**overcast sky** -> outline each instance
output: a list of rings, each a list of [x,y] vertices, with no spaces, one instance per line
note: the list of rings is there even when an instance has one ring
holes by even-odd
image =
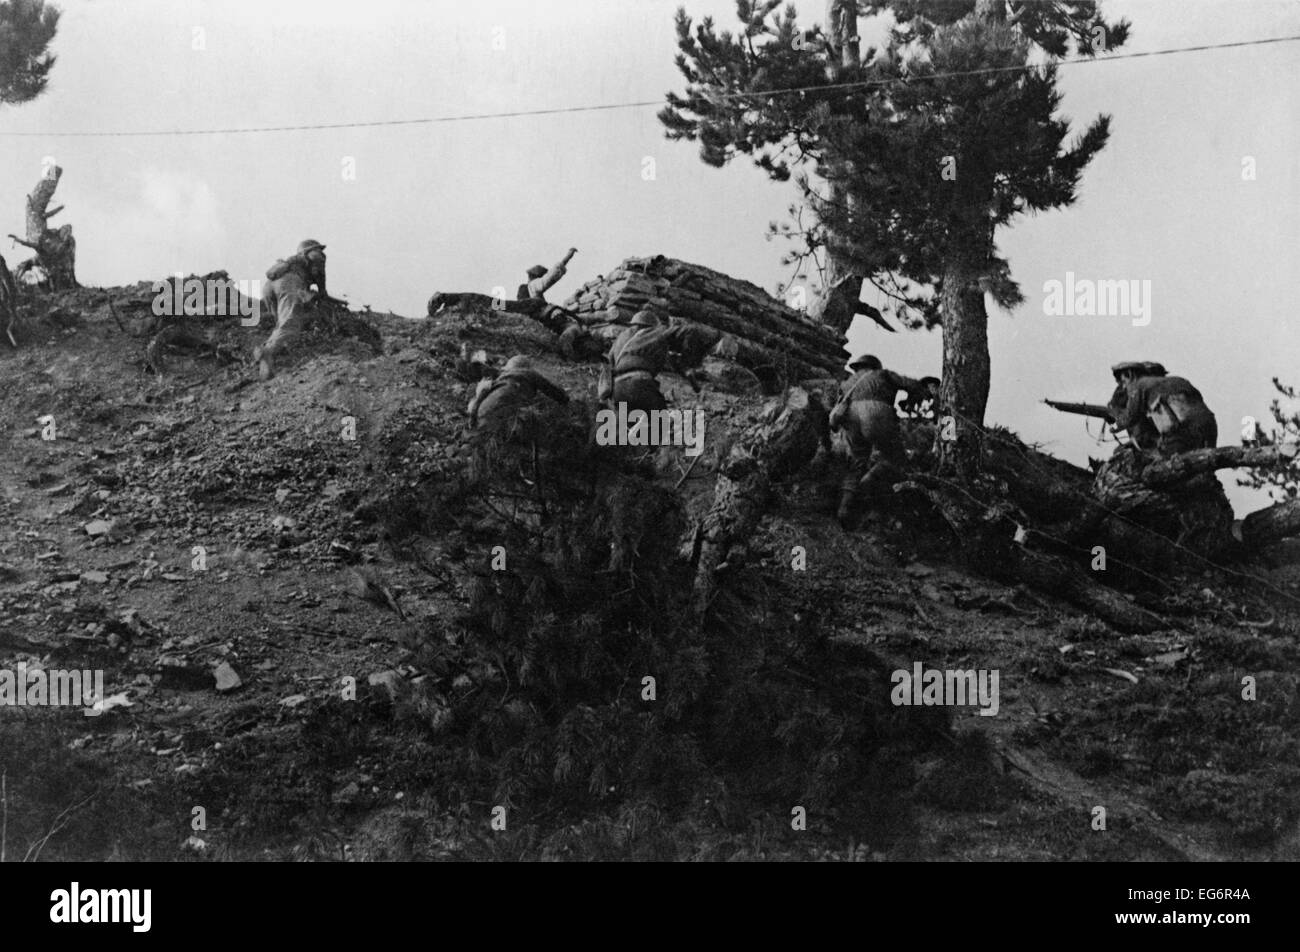
[[[441,1],[225,0],[218,2],[67,0],[54,48],[59,58],[48,92],[34,103],[0,110],[0,132],[36,132],[37,137],[0,137],[0,232],[21,231],[23,200],[50,155],[65,169],[57,197],[77,235],[79,278],[105,286],[224,268],[233,278],[255,278],[307,236],[328,244],[330,289],[353,302],[420,316],[432,291],[514,288],[528,264],[551,264],[571,245],[580,251],[553,300],[628,256],[667,253],[774,288],[788,276],[781,244],[763,238],[768,222],[782,218],[795,193],[742,161],[720,171],[701,164],[694,145],[665,141],[653,107],[381,128],[192,136],[77,138],[55,133],[177,130],[390,120],[654,100],[682,86],[674,65],[673,1],[664,0]],[[1196,383],[1219,418],[1221,444],[1238,441],[1243,416],[1267,417],[1272,375],[1300,384],[1300,336],[1295,333],[1300,240],[1300,42],[1062,68],[1063,112],[1081,126],[1102,111],[1113,115],[1111,143],[1089,168],[1074,207],[1021,221],[998,237],[1028,300],[1014,314],[991,313],[992,389],[988,417],[1076,462],[1110,452],[1087,437],[1083,422],[1037,404],[1043,396],[1104,402],[1113,385],[1107,368],[1121,359],[1155,359]],[[1110,0],[1104,11],[1133,21],[1128,53],[1300,34],[1300,3],[1283,0]],[[1151,281],[1151,321],[1141,328],[1125,317],[1046,317],[1044,283],[1070,273],[1086,279]],[[939,332],[886,334],[869,326],[855,329],[849,342],[907,373],[939,373]],[[733,0],[687,0],[689,13],[735,24]],[[799,2],[802,23],[820,20],[824,3]],[[1241,514],[1261,501],[1230,489]],[[1254,158],[1255,180],[1242,180],[1246,156]],[[654,180],[642,177],[646,156],[654,159]]]

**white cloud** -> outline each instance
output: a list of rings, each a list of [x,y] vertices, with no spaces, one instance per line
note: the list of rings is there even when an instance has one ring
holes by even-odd
[[[78,255],[94,268],[79,268],[79,277],[92,284],[116,284],[155,279],[176,271],[200,273],[219,268],[230,246],[218,197],[204,179],[191,173],[149,166],[142,167],[136,176],[135,186],[110,206],[91,206],[79,215],[76,225],[80,245],[89,253]],[[111,236],[111,241],[100,241],[97,236]]]

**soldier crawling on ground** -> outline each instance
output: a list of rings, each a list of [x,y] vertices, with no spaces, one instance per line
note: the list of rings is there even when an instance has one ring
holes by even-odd
[[[478,428],[511,429],[522,409],[539,405],[542,395],[562,405],[569,403],[569,396],[565,391],[534,369],[530,361],[521,354],[510,357],[496,378],[481,380],[468,407],[471,426]]]
[[[545,292],[565,276],[567,263],[577,254],[577,249],[571,247],[564,258],[549,270],[540,265],[534,265],[527,270],[528,282],[518,286],[515,302],[506,301],[503,297],[493,298],[473,292],[438,292],[431,296],[427,304],[427,315],[432,318],[445,308],[454,307],[470,303],[488,303],[492,309],[533,316],[559,335],[570,319],[569,311],[546,302]]]
[[[265,344],[254,349],[253,358],[258,365],[259,379],[268,380],[274,373],[274,362],[287,344],[299,334],[319,301],[328,299],[326,288],[326,263],[325,246],[316,240],[305,240],[298,245],[295,255],[277,261],[266,273],[269,284],[262,299],[264,312],[275,315],[276,325]]]
[[[427,315],[433,318],[445,308],[474,304],[485,305],[496,311],[530,316],[558,336],[558,349],[567,359],[580,360],[602,359],[605,352],[605,343],[596,338],[568,309],[546,302],[545,293],[566,274],[566,266],[578,250],[571,247],[564,258],[550,269],[537,264],[527,270],[528,282],[519,285],[515,301],[469,292],[437,292],[427,302]]]
[[[933,378],[915,380],[885,369],[875,355],[862,355],[848,366],[855,373],[842,385],[840,399],[830,413],[830,426],[843,432],[849,455],[849,466],[842,483],[837,518],[846,532],[853,527],[856,505],[860,498],[874,496],[881,487],[900,473],[906,459],[895,403],[899,390],[906,390],[913,401],[934,396]]]

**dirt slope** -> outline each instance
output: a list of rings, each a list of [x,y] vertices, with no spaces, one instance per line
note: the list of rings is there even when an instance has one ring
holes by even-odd
[[[138,288],[63,294],[41,337],[18,353],[0,352],[0,670],[26,663],[105,670],[107,695],[126,701],[93,719],[73,710],[0,708],[0,769],[6,777],[7,858],[417,858],[637,854],[621,839],[603,853],[581,845],[586,818],[567,817],[576,844],[570,853],[537,848],[538,836],[492,840],[485,791],[429,789],[418,743],[384,725],[391,696],[423,672],[410,664],[424,621],[463,610],[475,549],[467,538],[400,533],[403,497],[460,464],[458,436],[472,385],[453,374],[462,345],[500,357],[527,352],[572,393],[594,390],[598,368],[560,360],[550,334],[522,317],[452,311],[430,321],[369,314],[384,339],[380,356],[360,340],[313,334],[275,380],[259,384],[242,365],[175,356],[162,380],[144,367],[144,342],[122,331],[104,301]],[[848,536],[830,518],[824,465],[814,464],[731,570],[782,595],[782,623],[810,637],[864,645],[893,665],[999,670],[1001,690],[997,717],[958,708],[949,734],[933,753],[893,765],[908,815],[902,824],[813,817],[806,833],[791,832],[788,812],[711,825],[706,812],[693,812],[668,853],[685,858],[1051,859],[1300,858],[1300,748],[1295,607],[1239,580],[1211,577],[1187,580],[1168,630],[1127,638],[1051,599],[993,585],[945,561],[951,547],[937,524],[930,533],[886,519]],[[712,468],[731,433],[760,412],[755,399],[706,388],[702,398],[674,378],[669,399],[706,406],[711,427],[706,455],[676,475],[695,512],[709,500]],[[264,332],[213,321],[203,329],[244,354]],[[398,607],[368,598],[361,573],[391,592]],[[212,672],[226,663],[240,685],[220,691]],[[1269,578],[1294,593],[1296,580],[1282,567]],[[1242,701],[1242,677],[1256,678],[1257,700]],[[806,570],[791,568],[792,547],[807,549]],[[1270,611],[1276,620],[1267,629],[1243,624]],[[554,825],[554,818],[523,818],[521,827]],[[1093,829],[1097,806],[1106,808],[1106,830]]]

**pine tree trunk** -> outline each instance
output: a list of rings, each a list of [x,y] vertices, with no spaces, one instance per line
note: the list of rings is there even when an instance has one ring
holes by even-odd
[[[0,255],[0,331],[7,342],[14,347],[18,346],[14,332],[18,324],[18,293],[17,286],[8,268],[4,258]]]
[[[973,479],[981,470],[983,428],[991,377],[987,330],[988,317],[980,281],[993,249],[993,234],[986,215],[994,194],[992,174],[977,152],[968,157],[958,171],[956,209],[959,222],[949,244],[948,263],[942,276],[941,307],[943,322],[943,369],[939,403],[942,417],[951,417],[951,425],[940,425],[936,447],[940,471],[954,473],[966,480]],[[1006,18],[1005,0],[977,0],[974,17],[1003,22]]]
[[[941,309],[943,316],[943,353],[942,382],[939,400],[941,422],[936,450],[942,471],[953,472],[968,480],[979,472],[983,424],[990,384],[990,363],[987,332],[987,313],[977,273],[963,263],[952,263],[944,274],[941,295]]]
[[[843,78],[844,72],[856,68],[859,64],[860,54],[857,21],[859,13],[857,0],[827,0],[827,11],[825,21],[826,35],[833,38],[832,53],[837,56],[839,69],[835,74],[835,78]],[[835,65],[832,60],[831,69]]]
[[[824,286],[809,308],[809,316],[841,335],[846,334],[854,319],[861,291],[862,275],[855,274],[828,249]],[[827,74],[834,81],[845,81],[859,65],[860,54],[857,21],[859,11],[856,0],[827,0],[824,32],[828,39]],[[830,188],[830,201],[834,204],[848,204],[850,197],[832,184]]]
[[[808,316],[840,335],[847,334],[856,313],[861,290],[862,277],[851,272],[828,251],[824,287],[809,307]]]

